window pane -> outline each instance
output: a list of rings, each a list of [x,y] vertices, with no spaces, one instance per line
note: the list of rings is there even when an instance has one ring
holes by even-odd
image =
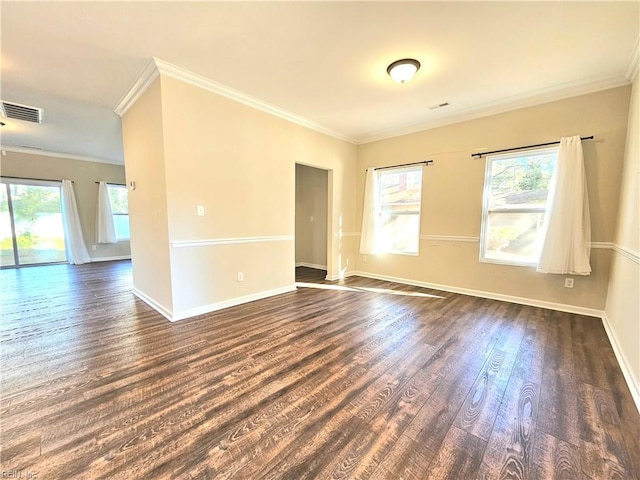
[[[548,151],[542,154],[530,154],[526,156],[510,157],[503,159],[492,159],[491,164],[491,175],[490,182],[491,190],[488,209],[497,208],[545,207],[548,194],[548,185],[555,165],[556,153]]]
[[[0,265],[5,266],[11,266],[15,265],[15,261],[13,247],[13,242],[7,196],[6,188],[6,184],[0,184]]]
[[[128,198],[127,189],[125,186],[107,185],[108,190],[113,214],[119,213],[120,214],[128,214]]]
[[[130,235],[129,216],[127,215],[113,215],[115,229],[116,231],[116,239],[129,239]]]
[[[539,257],[542,240],[540,233],[544,222],[544,212],[516,213],[500,213],[492,212],[488,214],[487,221],[485,252],[485,258],[509,262],[524,263],[536,263]]]
[[[380,233],[380,239],[385,251],[392,252],[417,253],[419,240],[419,215],[413,214],[398,215],[387,212],[383,212],[379,235]]]
[[[107,185],[111,204],[114,224],[116,232],[116,238],[119,240],[123,240],[130,239],[130,233],[128,209],[128,191],[125,186],[117,185]]]
[[[422,183],[422,168],[407,169],[386,171],[380,174],[380,191],[381,219],[378,235],[379,244],[383,251],[398,253],[418,253],[420,226],[420,214]]]
[[[11,184],[10,189],[18,248],[18,259],[20,264],[28,264],[66,261],[64,238],[60,199],[60,187],[54,186],[39,186]]]
[[[380,175],[381,189],[381,201],[382,205],[391,204],[415,205],[419,210],[421,195],[421,181],[422,169],[417,170],[383,173]]]
[[[533,151],[521,152],[487,158],[487,185],[485,183],[483,215],[484,222],[481,241],[481,260],[504,262],[515,264],[528,265],[537,263],[543,239],[542,232],[545,211],[547,206],[549,183],[553,173],[557,157],[557,148],[545,148]]]

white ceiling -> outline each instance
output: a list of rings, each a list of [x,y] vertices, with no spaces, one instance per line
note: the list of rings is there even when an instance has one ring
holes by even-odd
[[[639,2],[137,2],[31,2],[1,1],[2,100],[45,108],[43,125],[9,120],[1,132],[3,146],[38,146],[49,151],[90,157],[118,163],[123,161],[119,117],[112,111],[153,57],[218,82],[357,143],[517,107],[629,83],[625,77],[639,35]],[[411,56],[423,64],[417,76],[405,86],[394,83],[385,72],[389,62]],[[451,106],[431,111],[430,106],[448,101]]]

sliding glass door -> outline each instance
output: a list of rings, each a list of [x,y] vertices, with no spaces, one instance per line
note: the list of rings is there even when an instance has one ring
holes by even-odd
[[[2,267],[9,266],[15,266],[17,261],[16,254],[16,240],[13,234],[12,216],[9,208],[8,193],[7,185],[3,183],[0,186],[0,264]]]
[[[0,198],[0,232],[1,266],[4,267],[64,262],[66,261],[60,197],[60,184],[53,182],[45,182],[26,180],[8,180],[2,179]]]

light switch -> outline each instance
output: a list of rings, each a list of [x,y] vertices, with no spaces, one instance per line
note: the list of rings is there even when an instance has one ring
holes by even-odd
[[[204,216],[205,214],[205,212],[204,205],[197,205],[197,215],[200,216]]]

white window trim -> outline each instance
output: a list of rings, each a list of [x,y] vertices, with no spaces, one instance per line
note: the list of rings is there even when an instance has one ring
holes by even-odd
[[[512,261],[502,259],[486,258],[486,244],[485,240],[487,233],[487,225],[489,212],[491,171],[490,166],[494,160],[502,160],[508,158],[517,158],[528,153],[534,153],[537,155],[548,153],[558,153],[558,147],[546,147],[499,154],[485,156],[485,171],[483,193],[482,214],[480,240],[479,257],[479,262],[484,263],[524,267],[533,268],[537,267],[537,262]],[[536,213],[547,210],[536,206],[535,208],[522,208],[512,209],[508,208],[491,210],[491,212]]]

